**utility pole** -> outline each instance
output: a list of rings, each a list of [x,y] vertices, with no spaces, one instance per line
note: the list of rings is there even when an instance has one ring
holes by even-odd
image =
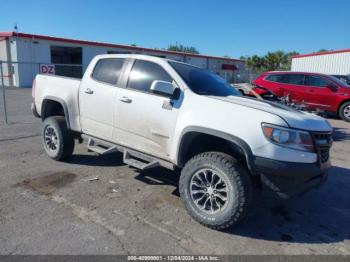
[[[1,60],[0,63],[0,73],[1,77],[2,93],[3,103],[4,111],[5,123],[8,124],[7,111],[6,101],[5,92],[5,88],[3,74],[3,70],[2,66],[3,62]]]

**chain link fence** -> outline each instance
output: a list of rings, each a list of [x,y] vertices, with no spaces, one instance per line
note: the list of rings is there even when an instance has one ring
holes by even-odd
[[[33,80],[38,73],[44,74],[64,76],[77,78],[81,78],[83,74],[83,66],[79,64],[57,64],[41,63],[19,62],[0,61],[0,88],[1,94],[0,111],[1,113],[0,118],[0,122],[5,124],[24,123],[31,123],[35,120],[30,110],[31,102],[32,104],[31,88]]]
[[[232,84],[253,83],[252,82],[261,74],[259,73],[249,71],[246,71],[242,72],[238,72],[233,74],[232,77],[231,81],[228,81]]]

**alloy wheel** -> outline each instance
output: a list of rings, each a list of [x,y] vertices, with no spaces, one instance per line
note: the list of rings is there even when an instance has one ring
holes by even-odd
[[[209,168],[205,168],[198,171],[192,176],[190,184],[190,193],[193,201],[198,208],[205,212],[210,214],[214,214],[223,211],[227,205],[228,201],[228,190],[227,185],[225,181],[220,173],[214,170]]]

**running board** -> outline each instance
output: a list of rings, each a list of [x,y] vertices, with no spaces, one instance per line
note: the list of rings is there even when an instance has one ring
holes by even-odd
[[[155,167],[160,166],[159,161],[156,159],[141,153],[134,151],[125,149],[124,152],[123,157],[123,161],[124,163],[134,167],[141,170],[144,170]]]
[[[116,146],[110,143],[94,138],[89,137],[88,139],[88,143],[87,145],[88,149],[101,155],[109,154],[110,153],[117,152],[118,150]]]
[[[87,143],[87,148],[92,151],[102,155],[115,152],[119,152],[123,153],[123,162],[128,165],[143,170],[155,167],[160,166],[173,170],[175,169],[175,165],[168,161],[158,158],[136,151],[130,149],[123,146],[102,140],[97,138],[82,134],[81,136]]]

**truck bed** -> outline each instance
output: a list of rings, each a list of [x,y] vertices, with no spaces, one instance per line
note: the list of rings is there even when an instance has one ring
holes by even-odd
[[[82,80],[74,78],[59,76],[55,76],[40,74],[36,76],[35,81],[34,96],[35,100],[34,101],[38,114],[41,115],[41,109],[44,99],[53,99],[59,102],[65,103],[69,112],[70,119],[69,120],[72,130],[80,131],[79,114],[79,105],[78,101],[79,91],[79,87]]]

